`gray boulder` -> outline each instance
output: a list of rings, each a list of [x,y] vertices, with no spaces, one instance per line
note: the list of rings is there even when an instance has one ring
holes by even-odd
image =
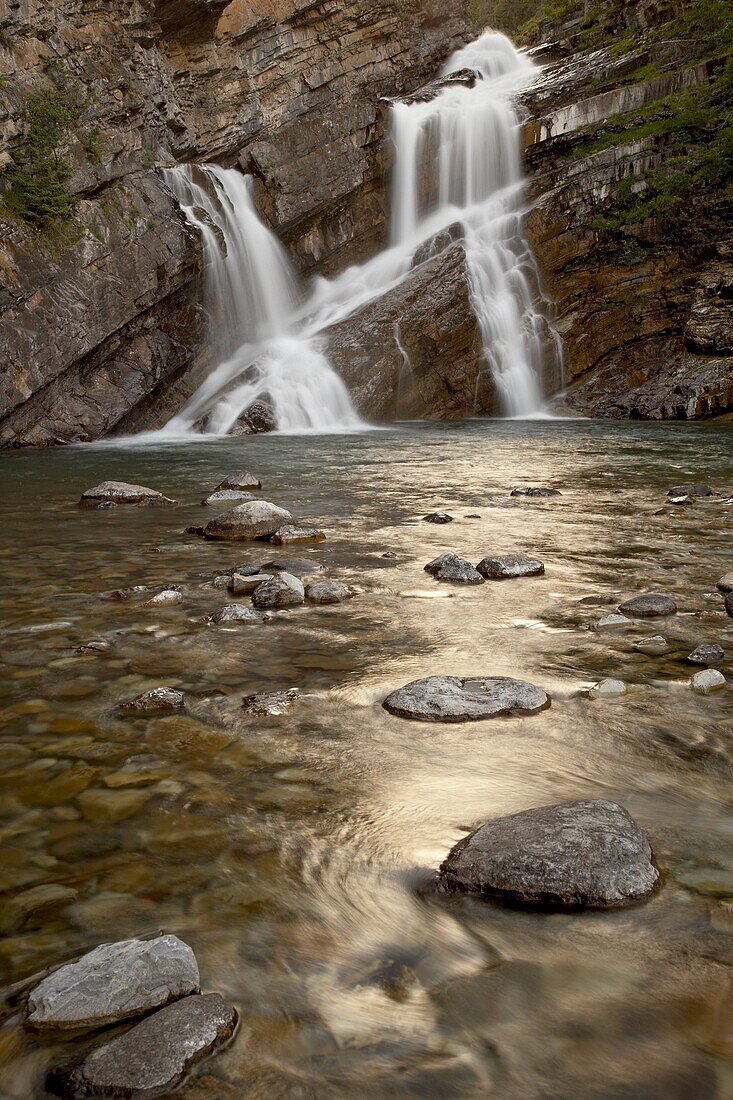
[[[60,1083],[65,1094],[77,1097],[111,1097],[138,1098],[158,1096],[169,1091],[182,1081],[189,1069],[232,1036],[237,1024],[237,1013],[218,993],[189,996],[155,1013],[121,1036],[92,1051],[72,1072],[53,1071],[49,1083],[53,1087]]]
[[[604,799],[572,802],[521,812],[490,822],[456,844],[440,868],[440,881],[446,889],[475,893],[522,905],[568,908],[608,908],[622,906],[649,896],[659,880],[648,841],[624,807]]]
[[[490,579],[505,579],[539,575],[545,573],[545,566],[541,560],[522,554],[510,554],[506,555],[487,555],[476,566],[477,571],[483,576]]]
[[[473,585],[485,583],[485,578],[467,561],[450,552],[446,552],[425,565],[424,569],[438,580]]]
[[[543,690],[530,683],[506,677],[473,677],[465,678],[437,675],[414,681],[390,694],[382,705],[390,712],[400,717],[424,721],[453,722],[490,719],[502,716],[513,716],[534,714],[550,706],[550,699]]]
[[[351,588],[336,580],[316,579],[305,583],[305,593],[308,601],[315,604],[324,605],[341,603],[353,597],[354,593]]]
[[[669,651],[671,647],[665,638],[661,635],[657,634],[641,640],[633,645],[635,649],[648,655],[655,656],[663,655]]]
[[[618,611],[627,616],[644,618],[665,616],[677,613],[677,603],[673,598],[661,593],[646,593],[630,599],[619,605]]]
[[[237,604],[228,604],[219,609],[207,621],[213,625],[232,623],[260,623],[270,621],[271,616],[258,610]]]
[[[225,512],[211,520],[204,529],[204,538],[212,540],[239,541],[248,541],[271,536],[284,524],[292,523],[292,517],[289,512],[267,501],[261,500],[253,500]]]
[[[702,484],[684,484],[670,488],[667,493],[668,498],[677,498],[685,496],[692,497],[698,496],[701,497],[708,497],[713,494],[713,490],[709,486]]]
[[[545,498],[549,497],[562,496],[562,494],[559,490],[547,487],[517,487],[511,491],[510,496],[515,497],[522,497]]]
[[[706,666],[715,665],[723,661],[725,656],[725,652],[722,646],[718,644],[703,644],[698,646],[688,655],[686,659],[689,663]]]
[[[423,517],[425,521],[435,524],[441,525],[453,522],[453,517],[444,512],[439,511],[427,515]]]
[[[185,695],[181,691],[167,687],[159,687],[143,693],[131,699],[120,703],[118,708],[121,712],[133,715],[142,715],[182,709],[185,705]]]
[[[725,688],[727,682],[722,673],[714,669],[705,669],[694,674],[691,679],[690,685],[695,692],[706,695]]]
[[[276,530],[270,538],[270,542],[275,545],[287,545],[297,543],[312,541],[323,541],[327,537],[321,529],[307,527],[303,527],[290,523],[285,523]]]
[[[256,589],[253,595],[253,606],[261,609],[276,608],[286,608],[302,605],[305,600],[305,592],[303,583],[300,579],[288,573],[280,573],[262,584]]]
[[[269,692],[257,693],[244,698],[243,705],[246,714],[254,716],[280,716],[288,710],[292,702],[299,697],[299,691],[294,688]]]
[[[194,954],[190,947],[172,934],[146,941],[134,939],[101,945],[77,961],[61,967],[42,981],[28,996],[27,1024],[36,1029],[70,1029],[98,1027],[141,1014],[199,990],[199,972]]]
[[[228,490],[217,490],[201,501],[202,506],[213,506],[226,504],[235,505],[256,499],[252,493],[246,491]]]
[[[616,629],[631,625],[631,619],[621,614],[613,613],[602,617],[589,625],[588,629],[594,632]]]
[[[157,491],[144,486],[116,481],[106,481],[85,491],[81,496],[79,504],[95,508],[105,504],[123,505],[173,505],[177,502]]]

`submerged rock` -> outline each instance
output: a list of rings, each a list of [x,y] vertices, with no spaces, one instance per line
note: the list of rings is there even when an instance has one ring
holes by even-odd
[[[485,578],[467,561],[462,559],[452,552],[446,552],[425,565],[424,570],[434,576],[437,580],[474,585],[485,583]]]
[[[616,697],[627,694],[627,688],[624,682],[616,679],[607,678],[601,681],[590,688],[588,694],[590,698]]]
[[[498,579],[515,578],[538,575],[545,573],[545,566],[541,560],[522,554],[510,554],[506,555],[489,555],[484,557],[475,568],[483,576],[490,579]]]
[[[725,654],[723,647],[718,644],[702,644],[697,647],[688,655],[686,659],[689,663],[706,666],[718,664],[724,660]]]
[[[646,593],[630,599],[619,605],[619,612],[626,615],[636,617],[660,617],[677,613],[677,603],[673,598],[661,593]]]
[[[167,687],[159,687],[143,693],[129,700],[119,703],[119,711],[130,714],[147,714],[180,709],[185,706],[185,697],[183,692]]]
[[[221,514],[210,521],[203,532],[206,539],[215,540],[250,541],[271,536],[284,524],[292,523],[292,517],[289,512],[267,501],[261,500],[253,500]]]
[[[243,706],[246,714],[256,716],[280,716],[288,710],[292,702],[298,698],[300,693],[296,688],[254,694],[247,697],[243,700]]]
[[[144,602],[143,607],[159,607],[180,605],[183,601],[183,595],[179,589],[165,589],[158,593],[150,599]]]
[[[454,521],[454,518],[447,513],[438,511],[427,515],[423,517],[424,520],[431,523],[440,525],[449,523]]]
[[[107,481],[85,491],[81,496],[79,503],[85,506],[98,507],[102,504],[155,505],[173,505],[177,502],[157,491],[144,486],[116,481]]]
[[[264,573],[287,572],[296,576],[301,576],[308,574],[321,572],[325,569],[321,563],[314,559],[296,558],[280,558],[264,563],[259,569]]]
[[[505,677],[467,678],[437,675],[414,681],[391,693],[384,701],[383,706],[396,716],[424,721],[453,722],[490,719],[502,716],[534,714],[550,706],[550,699],[543,690],[528,682]]]
[[[326,539],[326,535],[321,529],[302,527],[292,524],[285,524],[273,533],[269,541],[276,545],[286,545],[296,543],[311,541],[322,541]]]
[[[252,623],[256,622],[258,623],[269,622],[272,616],[257,610],[237,604],[228,604],[221,608],[206,620],[211,624],[216,625],[223,623],[238,623],[243,622]]]
[[[725,688],[727,682],[722,673],[714,669],[707,669],[694,674],[691,679],[690,684],[694,691],[701,694],[708,694]]]
[[[672,487],[668,490],[667,495],[669,498],[686,496],[691,497],[707,497],[713,495],[713,490],[709,486],[702,484],[685,484]]]
[[[213,492],[228,491],[243,491],[260,490],[262,487],[260,479],[248,471],[232,473],[222,481]]]
[[[316,579],[306,583],[305,588],[306,599],[310,602],[321,605],[341,603],[353,597],[354,593],[351,588],[336,580]]]
[[[159,1010],[121,1036],[91,1052],[72,1072],[52,1071],[50,1084],[54,1087],[60,1084],[65,1094],[77,1097],[94,1097],[99,1096],[133,1098],[152,1097],[166,1093],[182,1081],[188,1069],[232,1036],[238,1020],[236,1010],[217,993],[193,995]]]
[[[549,497],[562,496],[562,493],[557,489],[546,487],[517,487],[510,492],[510,496],[515,497],[525,496],[528,497]]]
[[[520,812],[485,824],[456,845],[440,868],[440,880],[446,889],[480,894],[514,904],[568,908],[611,908],[625,905],[651,895],[659,876],[653,864],[649,842],[624,807],[602,799],[572,802]]]
[[[716,584],[718,590],[723,593],[733,592],[733,572],[729,572],[720,578]]]
[[[727,614],[733,619],[733,591],[726,593],[724,600],[724,607]]]
[[[602,617],[589,625],[588,629],[594,632],[615,629],[631,625],[632,620],[622,614],[613,613]]]
[[[202,506],[213,506],[217,505],[242,503],[256,499],[251,492],[236,490],[217,490],[201,501]]]
[[[185,528],[183,532],[184,535],[190,535],[198,537],[203,537],[204,533],[204,527],[199,525],[190,525]]]
[[[253,605],[257,608],[286,608],[302,605],[305,600],[305,591],[303,583],[300,579],[288,573],[280,573],[262,584],[256,589],[253,595]]]
[[[28,998],[27,1024],[38,1029],[70,1029],[98,1027],[144,1013],[199,990],[199,972],[194,954],[190,947],[173,934],[146,941],[134,939],[101,945],[75,962],[61,967],[35,987]]]
[[[661,635],[653,635],[634,644],[634,648],[648,655],[658,656],[667,653],[671,647],[665,638]]]

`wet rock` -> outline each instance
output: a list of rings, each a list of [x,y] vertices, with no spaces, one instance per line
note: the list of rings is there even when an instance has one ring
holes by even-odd
[[[642,640],[634,644],[634,648],[648,655],[657,656],[665,654],[669,651],[671,647],[665,638],[658,634]]]
[[[145,941],[133,939],[100,946],[73,963],[65,965],[43,980],[28,996],[27,1024],[36,1029],[69,1029],[98,1027],[143,1013],[199,990],[199,972],[194,954],[189,946],[172,934]]]
[[[305,586],[305,594],[309,602],[322,605],[341,603],[353,597],[354,593],[351,588],[336,580],[318,579],[307,582]]]
[[[217,490],[201,501],[202,506],[212,506],[228,504],[235,505],[256,499],[252,493],[246,491],[234,490]]]
[[[77,803],[86,821],[97,823],[116,824],[132,817],[140,811],[151,798],[151,792],[144,790],[112,790],[99,788],[84,791],[77,797]]]
[[[259,586],[253,594],[253,606],[261,609],[274,608],[285,608],[299,606],[305,602],[305,594],[304,585],[300,579],[288,573],[283,572],[273,577]]]
[[[299,691],[293,688],[283,690],[253,694],[243,699],[243,706],[246,714],[254,716],[279,716],[286,713],[293,701],[299,697]]]
[[[543,690],[530,683],[506,677],[466,678],[437,675],[414,681],[392,693],[384,700],[383,706],[396,716],[425,721],[454,722],[533,714],[550,706],[550,699]]]
[[[510,554],[506,555],[487,555],[476,566],[477,571],[486,578],[495,579],[515,578],[542,574],[546,571],[544,564],[541,560],[522,554]]]
[[[487,823],[455,846],[440,868],[440,880],[446,889],[480,894],[514,904],[568,908],[608,908],[622,906],[647,897],[659,880],[648,841],[626,810],[617,804],[602,799],[573,802],[521,812]]]
[[[634,617],[658,617],[677,613],[677,605],[674,599],[662,593],[646,593],[630,599],[621,604],[618,609],[620,613]]]
[[[233,573],[229,578],[228,588],[234,596],[248,594],[254,592],[259,585],[271,579],[273,574],[261,573],[257,573],[247,576],[237,573]]]
[[[515,497],[523,496],[536,498],[562,496],[562,493],[557,489],[546,487],[517,487],[511,491],[510,496]]]
[[[268,400],[259,400],[252,403],[238,419],[236,429],[230,434],[257,434],[275,431],[278,425],[275,410]]]
[[[267,501],[261,500],[253,500],[221,514],[210,521],[203,532],[206,539],[215,540],[249,541],[271,536],[282,526],[291,522],[292,518],[289,512]]]
[[[485,583],[485,578],[467,561],[450,552],[446,552],[425,565],[424,569],[438,580],[474,585]]]
[[[668,496],[668,503],[677,506],[686,506],[694,504],[694,498],[685,494],[684,495],[674,496]]]
[[[243,563],[231,569],[228,574],[229,578],[235,574],[245,577],[249,577],[254,576],[261,572],[269,572],[269,570],[262,570],[257,565],[249,563]]]
[[[690,497],[708,497],[712,495],[713,491],[709,486],[702,484],[686,484],[671,487],[667,493],[668,498],[685,496]]]
[[[326,539],[326,535],[322,530],[314,528],[302,527],[292,524],[285,524],[278,529],[270,538],[270,542],[275,545],[285,545],[310,541],[322,541]]]
[[[264,563],[259,569],[264,573],[287,572],[297,576],[301,576],[314,573],[322,572],[324,567],[321,563],[312,558],[307,559],[301,558],[280,558]]]
[[[271,621],[271,616],[255,609],[236,604],[228,604],[219,609],[207,621],[214,625],[230,623],[261,623]]]
[[[49,1084],[74,1097],[151,1097],[166,1093],[180,1083],[193,1065],[212,1052],[233,1035],[238,1019],[236,1010],[215,993],[189,996],[156,1012],[121,1036],[93,1051],[71,1072],[53,1071]]]
[[[397,559],[398,555],[395,552],[387,551],[380,556],[384,559],[393,560]]]
[[[702,644],[698,646],[688,655],[686,659],[689,663],[706,666],[715,665],[723,661],[726,653],[721,645],[712,643],[714,644]]]
[[[185,696],[181,691],[167,687],[157,687],[119,704],[119,710],[124,713],[132,715],[143,715],[182,709],[185,705]]]
[[[213,587],[221,589],[229,589],[232,576],[231,574],[223,574],[214,578],[212,582]]]
[[[733,618],[733,591],[726,593],[724,600],[724,607],[726,612],[729,617]]]
[[[144,602],[143,607],[147,607],[156,608],[179,605],[183,603],[183,595],[181,591],[177,589],[165,589],[150,599]]]
[[[3,908],[0,920],[0,930],[6,932],[29,921],[34,915],[65,907],[76,900],[79,895],[76,889],[58,884],[43,884],[24,891],[3,902]]]
[[[595,632],[616,629],[631,625],[633,621],[623,614],[617,614],[613,613],[602,617],[589,625],[588,629]]]
[[[690,685],[694,691],[700,694],[709,694],[722,689],[726,687],[726,680],[722,673],[714,669],[707,669],[696,673],[691,678]]]
[[[729,572],[719,579],[716,585],[717,589],[723,593],[733,592],[733,572]]]
[[[627,688],[624,682],[616,679],[607,678],[601,681],[589,689],[588,696],[593,699],[598,698],[617,697],[627,694]]]
[[[232,473],[222,481],[213,492],[228,491],[245,491],[260,490],[262,487],[260,479],[252,473],[248,471]]]
[[[424,521],[440,525],[449,523],[454,521],[452,516],[444,512],[439,511],[437,512],[431,513],[423,517]]]
[[[203,537],[204,533],[204,527],[197,525],[190,525],[184,529],[183,534],[186,535],[190,535],[198,537]]]
[[[78,654],[101,653],[109,652],[112,648],[111,643],[103,639],[93,639],[76,647],[75,652]]]
[[[172,505],[177,502],[157,491],[144,486],[115,481],[107,481],[83,492],[79,503],[85,506],[98,507],[102,504],[157,505]]]

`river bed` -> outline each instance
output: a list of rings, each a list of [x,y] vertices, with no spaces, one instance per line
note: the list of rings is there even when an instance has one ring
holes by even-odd
[[[2,834],[0,980],[10,984],[103,942],[163,930],[178,934],[195,948],[205,985],[235,1002],[243,1023],[229,1047],[197,1068],[182,1095],[205,1098],[435,1097],[696,1099],[733,1097],[730,973],[733,941],[732,686],[709,697],[692,693],[686,655],[701,642],[719,642],[729,651],[721,670],[732,679],[733,627],[714,582],[731,568],[732,507],[721,494],[682,508],[665,503],[669,486],[695,480],[733,494],[733,423],[704,424],[466,421],[333,436],[268,436],[137,447],[101,446],[2,455],[0,806]],[[542,915],[434,892],[433,873],[454,843],[484,819],[578,797],[617,799],[649,835],[663,883],[649,902],[617,912]],[[533,717],[453,725],[401,721],[380,706],[389,690],[430,673],[518,676],[546,688],[553,706]],[[231,599],[211,581],[238,563],[310,557],[359,592],[346,605],[298,608],[267,623],[210,627],[205,618]],[[210,518],[199,502],[229,473],[247,468],[262,478],[262,496],[327,530],[327,542],[289,548],[208,542],[181,532]],[[0,1094],[11,1099],[46,1096],[43,1077],[65,1044],[32,1039],[13,1016],[0,1029]],[[531,551],[546,564],[546,575],[467,588],[437,583],[422,566],[446,549],[475,562],[488,552]],[[81,491],[107,478],[147,484],[180,501],[177,508],[86,510],[76,506]],[[650,589],[675,596],[680,613],[607,634],[586,627],[630,596]],[[115,704],[159,684],[182,689],[190,700],[185,714],[122,719]],[[303,693],[281,717],[244,717],[241,695],[292,687]],[[112,589],[180,584],[184,603],[167,609],[145,608],[144,593],[119,603],[103,596]],[[54,883],[71,891],[57,905],[23,914],[11,902],[25,890]],[[608,675],[625,680],[629,694],[615,700],[587,699],[586,689]],[[632,643],[659,632],[672,643],[667,656],[644,656]],[[547,499],[511,498],[514,485],[553,485],[564,495]],[[437,508],[456,517],[444,527],[423,522]],[[99,638],[110,648],[79,655],[76,647]],[[95,803],[79,795],[110,791]]]

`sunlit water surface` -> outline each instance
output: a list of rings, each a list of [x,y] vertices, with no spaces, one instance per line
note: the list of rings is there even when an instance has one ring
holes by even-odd
[[[3,928],[0,968],[9,983],[106,941],[166,929],[194,946],[205,986],[236,1002],[243,1024],[231,1047],[198,1068],[184,1095],[206,1099],[338,1097],[503,1098],[721,1098],[733,1096],[730,978],[733,890],[730,794],[733,687],[708,698],[691,693],[685,655],[700,641],[721,641],[733,654],[733,626],[713,585],[731,562],[731,507],[720,496],[686,509],[664,505],[667,487],[691,478],[733,488],[732,425],[694,426],[543,421],[405,425],[357,436],[237,439],[139,449],[85,448],[3,455],[1,584],[3,661],[0,686]],[[465,830],[488,818],[578,796],[622,801],[649,834],[664,881],[651,902],[619,912],[555,915],[513,911],[472,899],[442,897],[431,889],[435,868]],[[230,599],[210,582],[242,560],[261,564],[274,556],[267,544],[210,544],[180,532],[209,515],[198,503],[228,472],[257,471],[267,498],[326,528],[329,541],[304,551],[360,592],[345,606],[298,609],[262,626],[208,627],[204,618]],[[380,707],[387,691],[415,677],[435,673],[519,675],[543,686],[553,695],[553,707],[533,718],[444,726],[401,721]],[[487,551],[533,551],[547,563],[545,577],[465,588],[440,585],[422,570],[426,561],[448,548],[475,562]],[[43,1096],[44,1070],[64,1053],[64,1044],[34,1042],[11,1017],[0,1029],[0,1091],[5,1098]],[[81,491],[107,477],[150,484],[181,501],[176,509],[86,511],[75,506]],[[586,625],[630,594],[649,589],[669,591],[681,604],[676,618],[593,635]],[[159,684],[180,687],[191,699],[185,715],[122,721],[113,709],[118,701]],[[285,717],[244,718],[241,694],[293,686],[305,693]],[[78,892],[61,907],[18,917],[7,901],[30,887],[50,882]],[[102,593],[139,584],[183,586],[184,605],[161,611],[142,608],[143,596],[112,603]],[[582,690],[609,674],[626,680],[631,692],[617,702],[588,701]],[[632,643],[661,629],[674,645],[668,657],[646,657]],[[556,485],[564,496],[546,501],[509,498],[512,485]],[[118,793],[88,821],[77,799],[96,788]],[[76,646],[101,636],[112,643],[105,653],[76,655]],[[430,526],[421,517],[438,508],[456,516],[451,526]],[[577,606],[588,595],[606,599],[600,607]]]

